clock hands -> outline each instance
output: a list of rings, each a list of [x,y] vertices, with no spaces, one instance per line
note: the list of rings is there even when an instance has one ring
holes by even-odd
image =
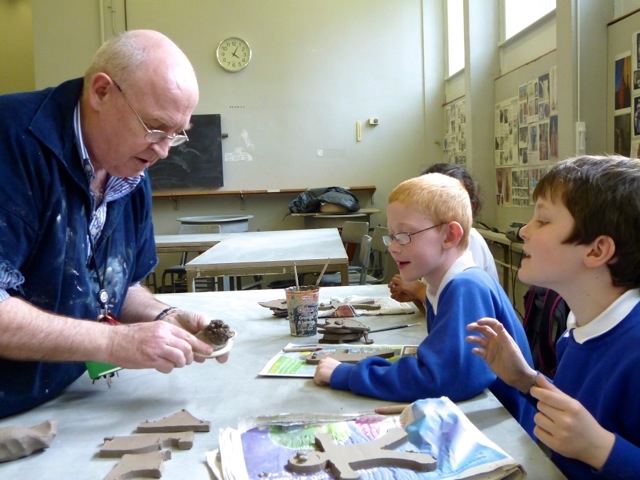
[[[237,54],[236,56],[237,49],[238,51],[239,46],[237,46],[233,53],[231,54],[237,58],[239,58]]]

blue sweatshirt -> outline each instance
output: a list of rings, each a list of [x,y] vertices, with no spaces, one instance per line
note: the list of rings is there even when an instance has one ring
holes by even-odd
[[[88,261],[88,226],[93,210],[87,177],[84,173],[75,140],[73,125],[73,113],[78,103],[83,84],[82,79],[76,79],[46,90],[0,96],[0,170],[2,177],[0,196],[0,275],[5,281],[9,295],[21,298],[41,309],[59,314],[87,320],[95,319],[99,313],[97,300],[98,282],[93,262]],[[96,258],[101,270],[107,264],[105,286],[110,295],[111,310],[118,315],[130,285],[145,278],[157,262],[151,219],[151,188],[147,175],[133,192],[108,204],[107,217],[104,229],[96,244]],[[0,358],[0,418],[27,410],[56,396],[86,370],[82,363],[19,362]]]
[[[640,479],[640,290],[629,290],[593,321],[582,327],[575,328],[575,317],[570,313],[568,320],[568,329],[557,344],[558,368],[553,381],[555,386],[581,403],[595,418],[601,426],[615,434],[615,444],[602,470],[597,472],[584,463],[552,453],[552,459],[569,479]]]
[[[484,317],[490,317],[498,319],[519,345],[530,365],[532,361],[526,336],[522,326],[501,286],[487,273],[469,263],[467,257],[463,256],[454,263],[443,280],[434,304],[427,302],[427,324],[428,334],[418,346],[416,357],[404,357],[393,363],[378,357],[368,358],[354,365],[342,363],[334,371],[330,380],[330,388],[348,390],[357,394],[397,402],[412,402],[419,399],[446,396],[455,402],[472,398],[488,387],[516,419],[520,421],[530,435],[533,427],[533,407],[514,389],[497,378],[483,360],[472,352],[472,346],[464,340],[469,333],[466,329],[467,325]]]

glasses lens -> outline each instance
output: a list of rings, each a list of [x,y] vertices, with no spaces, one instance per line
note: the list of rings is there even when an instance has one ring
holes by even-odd
[[[400,233],[395,236],[395,238],[396,242],[400,245],[405,245],[411,242],[411,236],[405,233]]]
[[[167,139],[168,139],[172,138],[164,132],[157,130],[151,130],[146,134],[145,138],[148,142],[153,143],[159,143]]]
[[[383,236],[382,238],[383,242],[386,246],[390,246],[392,242],[392,237],[388,236]]]
[[[172,139],[171,144],[171,146],[175,146],[180,145],[188,141],[188,137],[184,135],[177,135]]]
[[[185,135],[177,135],[173,136],[169,135],[164,132],[157,130],[152,130],[146,134],[145,138],[148,142],[153,143],[158,143],[162,142],[166,140],[170,140],[170,146],[176,146],[181,144],[187,141],[188,137]]]

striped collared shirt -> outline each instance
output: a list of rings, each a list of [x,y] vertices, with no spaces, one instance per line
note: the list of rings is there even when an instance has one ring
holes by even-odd
[[[94,241],[98,238],[104,227],[106,221],[107,207],[107,203],[122,197],[132,191],[139,183],[144,175],[144,172],[135,177],[119,177],[109,176],[106,186],[102,202],[94,211],[89,227],[89,231]],[[90,162],[88,153],[84,144],[82,136],[82,131],[80,119],[80,105],[78,104],[74,112],[74,128],[78,149],[82,163],[83,169],[87,177],[88,184],[90,185],[95,176],[94,168]]]

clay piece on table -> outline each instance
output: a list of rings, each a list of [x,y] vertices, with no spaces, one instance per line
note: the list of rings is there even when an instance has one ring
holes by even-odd
[[[328,468],[338,480],[357,480],[361,476],[354,470],[379,467],[395,467],[409,469],[420,472],[429,472],[437,469],[437,460],[429,454],[392,450],[406,442],[407,434],[402,428],[393,428],[380,438],[367,443],[342,445],[334,443],[331,434],[321,433],[316,434],[316,445],[321,451],[298,452],[289,459],[286,469],[297,474],[305,474],[321,472]]]
[[[5,462],[28,456],[38,451],[45,449],[50,446],[56,434],[56,425],[54,421],[47,421],[31,427],[13,426],[0,428],[0,462]]]
[[[261,302],[257,303],[266,308],[270,309],[275,317],[282,318],[287,318],[288,314],[287,304],[285,299],[274,300]]]
[[[140,433],[169,432],[182,432],[186,431],[203,432],[210,432],[210,422],[197,419],[186,410],[182,410],[160,420],[151,422],[147,421],[139,423],[136,431]]]
[[[141,454],[125,454],[122,458],[114,467],[105,478],[105,480],[121,480],[135,478],[161,478],[164,467],[163,461],[171,459],[171,452],[167,450]]]
[[[318,303],[318,309],[322,317],[353,317],[357,316],[356,310],[380,310],[381,306],[377,300],[366,298],[356,302],[347,302],[334,299],[327,303],[325,302]],[[258,302],[258,304],[271,310],[274,316],[281,318],[286,318],[288,314],[287,304],[285,299],[279,299],[275,300]]]
[[[100,449],[100,456],[107,458],[121,457],[126,454],[133,454],[148,453],[161,450],[165,448],[174,446],[181,450],[187,450],[193,448],[194,436],[194,431],[187,431],[183,432],[154,433],[126,436],[106,437],[104,443]]]
[[[341,344],[341,343],[357,341],[363,339],[364,343],[369,344],[374,342],[368,338],[369,327],[352,318],[326,318],[324,323],[318,323],[318,333],[324,336],[317,342],[330,344],[335,343]]]
[[[235,332],[231,331],[228,325],[221,320],[211,320],[208,326],[199,332],[196,336],[203,341],[213,346],[217,346],[221,347],[225,345],[227,341],[235,336]]]

